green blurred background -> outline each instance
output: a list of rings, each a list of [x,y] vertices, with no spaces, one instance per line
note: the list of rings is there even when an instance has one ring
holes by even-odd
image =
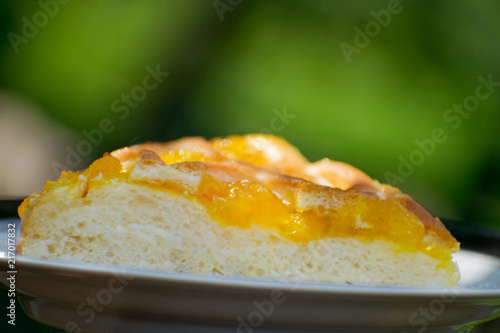
[[[396,6],[394,1],[202,1],[92,1],[44,0],[40,2],[1,1],[0,6],[0,147],[1,164],[0,195],[24,196],[41,188],[45,180],[57,178],[62,168],[81,169],[106,151],[145,141],[174,139],[185,135],[222,136],[230,134],[269,131],[286,138],[294,144],[311,160],[327,157],[353,164],[382,182],[390,182],[414,196],[436,215],[500,228],[500,88],[495,87],[460,124],[444,120],[445,111],[474,95],[479,76],[500,82],[499,3],[494,1],[403,1]],[[445,130],[446,139],[423,157],[414,140],[427,141],[436,127]],[[151,90],[143,89],[143,80],[149,73],[147,69],[162,72],[161,81]],[[393,181],[403,160],[408,161],[413,152],[414,169]],[[111,121],[107,133],[96,134],[104,117]],[[67,163],[68,150],[80,156]],[[84,133],[94,133],[94,142],[90,142]],[[341,46],[348,44],[351,54],[345,54]],[[284,122],[272,120],[286,113]]]
[[[39,1],[0,1],[0,197],[23,197],[42,188],[45,180],[58,178],[61,169],[82,169],[105,152],[127,145],[148,141],[164,141],[188,135],[209,137],[256,132],[272,132],[289,140],[311,161],[326,157],[351,163],[382,182],[390,182],[410,194],[436,215],[486,227],[500,228],[500,82],[499,1],[473,1],[387,1],[259,0],[109,1],[44,0]],[[454,105],[473,101],[477,90],[489,95],[472,107],[473,111],[452,121],[445,115]],[[447,140],[431,144],[432,132],[441,128]],[[480,76],[495,83],[488,88],[479,88]],[[421,149],[415,140],[428,144]]]

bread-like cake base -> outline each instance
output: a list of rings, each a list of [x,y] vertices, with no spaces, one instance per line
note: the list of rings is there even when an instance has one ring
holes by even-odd
[[[363,284],[427,286],[456,286],[459,272],[437,268],[440,261],[424,253],[403,251],[397,244],[375,239],[370,241],[362,240],[352,237],[332,237],[313,240],[309,242],[295,242],[280,235],[276,230],[253,226],[246,228],[234,226],[223,226],[212,218],[205,206],[190,198],[169,190],[117,181],[107,185],[90,187],[85,196],[74,196],[75,188],[69,185],[55,187],[38,195],[23,217],[23,229],[27,230],[20,243],[21,253],[51,259],[78,261],[126,266],[148,269],[196,274],[298,281]],[[29,215],[36,211],[35,219]],[[235,215],[234,219],[243,218]]]

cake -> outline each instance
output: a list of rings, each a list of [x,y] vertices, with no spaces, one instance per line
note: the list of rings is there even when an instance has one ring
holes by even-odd
[[[436,286],[456,286],[459,278],[458,268],[451,255],[459,249],[459,244],[442,223],[408,195],[389,185],[381,184],[356,168],[345,163],[326,159],[311,163],[293,146],[281,137],[265,134],[250,134],[206,140],[200,137],[189,137],[166,143],[146,143],[123,148],[103,155],[83,171],[63,173],[57,181],[47,183],[43,190],[28,197],[20,206],[21,230],[18,252],[21,256],[77,262],[111,265],[169,272],[238,278],[323,283],[369,285]]]

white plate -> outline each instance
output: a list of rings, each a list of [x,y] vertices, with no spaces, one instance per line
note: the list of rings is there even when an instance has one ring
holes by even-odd
[[[16,261],[16,288],[18,299],[26,313],[35,320],[72,332],[84,331],[95,332],[272,332],[324,331],[355,332],[361,331],[404,332],[465,332],[476,324],[500,316],[500,258],[463,250],[456,257],[462,273],[461,286],[453,289],[423,288],[373,287],[302,283],[293,283],[207,277],[119,268],[86,264],[78,264],[18,257]],[[2,269],[2,282],[6,283],[7,260],[3,257],[0,261]]]

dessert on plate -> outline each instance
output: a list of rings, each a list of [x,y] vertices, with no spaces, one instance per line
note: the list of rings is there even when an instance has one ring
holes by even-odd
[[[199,137],[189,137],[170,142],[141,144],[116,150],[93,162],[85,171],[65,172],[56,182],[48,182],[43,190],[28,197],[19,208],[21,231],[18,253],[24,256],[71,261],[77,261],[193,274],[295,281],[381,285],[430,286],[456,286],[460,275],[451,254],[459,250],[459,244],[438,218],[434,217],[408,195],[391,186],[381,184],[354,167],[345,163],[324,159],[310,164],[297,149],[280,137],[264,134],[251,134],[206,140]]]

